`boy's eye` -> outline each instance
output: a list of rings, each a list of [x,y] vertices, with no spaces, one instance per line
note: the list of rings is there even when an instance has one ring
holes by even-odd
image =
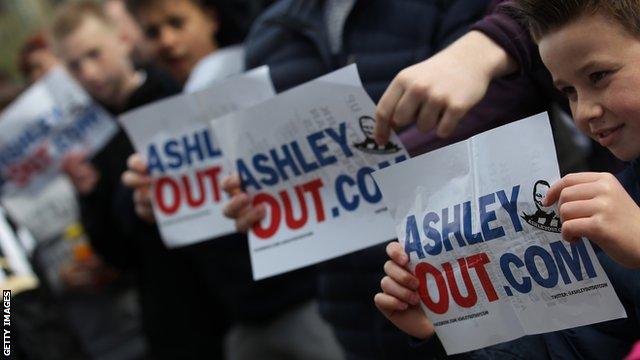
[[[182,28],[184,24],[184,20],[182,17],[178,17],[174,16],[175,17],[170,17],[167,22],[171,27],[176,29],[180,29]]]
[[[101,53],[102,52],[98,49],[93,49],[88,52],[88,57],[94,59],[96,59],[100,57]]]
[[[602,80],[611,73],[608,71],[598,71],[593,73],[592,72],[589,76],[590,80],[593,84],[596,84]]]
[[[576,92],[574,87],[568,86],[560,89],[561,93],[562,93],[569,98],[570,98],[575,95]]]
[[[159,31],[158,27],[154,26],[150,27],[147,27],[145,30],[145,34],[148,39],[157,39],[159,35]]]

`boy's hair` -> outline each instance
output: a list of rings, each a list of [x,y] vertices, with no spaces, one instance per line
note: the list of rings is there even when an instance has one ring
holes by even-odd
[[[220,46],[227,46],[243,42],[253,21],[258,14],[261,7],[256,1],[248,0],[188,0],[200,8],[206,10],[210,9],[216,11],[220,25],[219,30],[215,38]],[[127,8],[135,18],[138,18],[139,13],[146,8],[152,7],[162,0],[125,0]]]
[[[59,41],[67,37],[77,30],[87,18],[92,17],[99,20],[109,27],[115,27],[112,21],[106,14],[101,4],[91,1],[75,1],[64,3],[57,7],[54,13],[50,26],[51,36],[54,41]]]
[[[20,72],[23,77],[28,77],[32,70],[29,62],[29,58],[31,55],[33,53],[40,50],[45,50],[49,49],[46,39],[42,32],[39,32],[34,35],[28,38],[24,43],[19,53],[18,58],[18,68]]]
[[[557,29],[570,23],[581,16],[600,13],[610,18],[623,26],[626,30],[635,35],[640,35],[640,0],[513,0],[504,5],[504,9],[524,24],[530,31],[533,37],[538,39]]]

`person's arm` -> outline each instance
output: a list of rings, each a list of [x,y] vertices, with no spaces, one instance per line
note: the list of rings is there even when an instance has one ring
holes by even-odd
[[[450,137],[460,120],[485,96],[488,86],[493,79],[513,73],[517,71],[517,65],[507,52],[486,35],[478,31],[471,31],[442,51],[425,61],[402,70],[395,78],[378,103],[376,115],[376,141],[381,144],[388,142],[391,128],[406,126],[415,122],[418,129],[424,133],[436,128],[438,137]]]

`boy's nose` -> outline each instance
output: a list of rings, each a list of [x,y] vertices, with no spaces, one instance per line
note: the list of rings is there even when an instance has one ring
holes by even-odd
[[[160,43],[162,48],[166,50],[175,47],[177,41],[177,37],[175,31],[172,30],[167,27],[163,27],[160,31]]]
[[[598,102],[587,99],[579,100],[575,108],[574,114],[574,118],[577,123],[584,125],[588,127],[590,122],[600,119],[603,115],[603,108]]]

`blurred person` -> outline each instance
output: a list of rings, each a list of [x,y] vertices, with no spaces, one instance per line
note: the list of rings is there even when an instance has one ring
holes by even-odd
[[[228,359],[342,359],[342,353],[329,327],[319,316],[316,303],[312,300],[315,294],[315,272],[309,269],[255,282],[252,277],[248,246],[246,236],[239,234],[235,234],[181,248],[181,252],[189,255],[195,265],[200,269],[202,278],[207,282],[211,304],[221,299],[225,305],[221,310],[229,314],[233,323],[226,341]],[[243,23],[252,18],[250,2],[239,2],[183,0],[176,1],[162,0],[129,0],[128,6],[145,29],[150,42],[157,46],[159,59],[179,78],[188,79],[185,91],[195,91],[225,77],[244,71],[244,51],[241,45],[219,47],[241,42],[244,36]],[[123,178],[125,183],[135,188],[134,199],[145,199],[144,204],[138,204],[137,211],[141,218],[154,222],[148,188],[150,180],[146,175],[146,166],[140,156],[136,155],[129,160],[133,171],[129,171]],[[246,19],[238,22],[244,12]],[[313,339],[313,346],[309,346],[309,339]]]
[[[196,282],[191,265],[178,254],[166,249],[156,234],[155,228],[136,223],[131,192],[121,185],[120,176],[126,167],[126,159],[134,150],[123,131],[119,130],[113,139],[91,159],[79,152],[67,155],[63,161],[63,168],[78,191],[82,221],[94,249],[106,261],[122,269],[132,271],[137,277],[136,281],[140,296],[143,327],[153,358],[218,358],[222,357],[221,334],[224,330],[224,317],[217,314],[214,318],[208,304],[202,302],[201,285]],[[94,99],[115,115],[179,92],[179,86],[168,76],[152,67],[136,70],[130,58],[132,45],[126,35],[121,34],[100,5],[89,1],[65,3],[56,9],[51,25],[51,35],[53,48],[72,75]],[[167,326],[169,316],[171,326]]]
[[[46,39],[42,33],[39,33],[27,39],[20,51],[18,65],[20,72],[29,85],[37,81],[41,78],[50,70],[60,63],[59,59],[55,55],[47,43]]]
[[[179,81],[185,84],[185,91],[194,91],[205,87],[212,82],[244,71],[244,50],[241,44],[258,8],[252,1],[204,0],[127,0],[128,7],[140,23],[159,63]]]
[[[103,5],[106,13],[122,34],[127,37],[129,42],[132,44],[131,57],[135,65],[142,66],[150,64],[154,59],[154,53],[152,47],[147,41],[139,25],[126,8],[125,0],[105,0]]]

